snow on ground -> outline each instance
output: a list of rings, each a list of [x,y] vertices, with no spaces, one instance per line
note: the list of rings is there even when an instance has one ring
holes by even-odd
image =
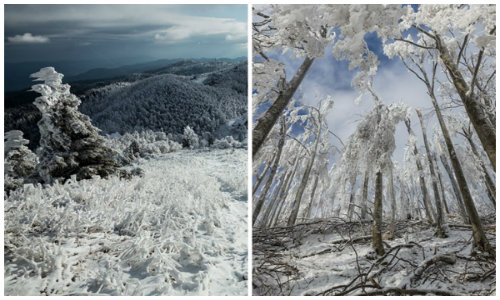
[[[291,228],[277,228],[267,232],[254,229],[254,258],[253,269],[254,295],[356,295],[391,288],[438,290],[453,294],[470,295],[486,295],[495,294],[495,263],[484,259],[481,255],[471,256],[472,231],[468,228],[451,226],[448,230],[449,237],[440,239],[433,236],[435,229],[419,221],[400,221],[395,240],[384,240],[386,252],[394,247],[385,259],[380,260],[372,250],[371,241],[371,222],[359,223],[347,223],[323,221],[307,225]],[[419,265],[424,261],[438,254],[446,254],[456,259],[456,263],[450,264],[439,262],[425,269],[421,277],[411,279]],[[495,244],[495,230],[487,230],[487,236],[494,247]],[[346,241],[360,238],[352,243]],[[360,287],[365,284],[365,291]],[[380,288],[373,288],[376,283]]]
[[[206,151],[202,150],[174,152],[148,160],[141,160],[137,165],[145,170],[145,176],[125,181],[115,177],[104,180],[99,178],[44,187],[28,185],[12,194],[5,202],[5,266],[4,279],[4,295],[247,295],[247,177],[246,172],[247,151],[240,149]]]

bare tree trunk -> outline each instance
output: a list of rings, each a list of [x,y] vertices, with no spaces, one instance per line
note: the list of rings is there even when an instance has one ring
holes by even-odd
[[[436,168],[436,172],[437,174],[440,187],[441,190],[442,200],[445,210],[446,214],[450,214],[446,199],[446,197],[444,187],[442,182],[441,173],[439,169],[438,163],[437,160],[435,153],[433,153],[433,158]]]
[[[482,169],[488,196],[490,200],[496,208],[496,187],[488,172],[484,163],[472,139],[472,137],[471,132],[467,131],[464,127],[463,129],[464,135],[468,141],[474,154],[477,158]]]
[[[298,214],[303,194],[308,183],[309,177],[310,177],[310,173],[314,164],[316,155],[317,155],[319,142],[322,129],[321,116],[318,110],[318,122],[316,123],[317,129],[315,143],[314,148],[307,166],[303,177],[298,189],[295,199],[293,203],[293,208],[290,216],[287,223],[288,226],[292,226],[295,224]]]
[[[382,173],[379,169],[376,174],[375,188],[374,209],[374,214],[372,238],[373,247],[378,255],[381,256],[385,253],[382,241],[381,231],[382,217],[382,188],[383,182],[382,177]]]
[[[253,214],[252,223],[254,225],[261,210],[265,200],[268,192],[274,180],[274,178],[277,172],[286,135],[286,126],[284,118],[282,119],[280,135],[281,135],[278,145],[277,154],[275,160],[271,169],[271,172],[262,191],[254,209]]]
[[[465,223],[468,224],[470,223],[465,207],[463,203],[462,195],[455,178],[450,166],[448,163],[447,158],[445,157],[441,147],[440,143],[438,143],[438,147],[440,152],[440,159],[447,173],[451,183],[458,205],[460,214]]]
[[[356,182],[357,177],[357,173],[356,173],[350,183],[351,189],[350,197],[349,202],[347,215],[350,222],[352,219],[352,218],[354,207],[354,201],[355,191],[354,187]]]
[[[439,51],[441,60],[445,66],[462,101],[473,126],[477,134],[494,170],[496,171],[496,132],[494,126],[484,111],[481,105],[472,92],[474,90],[465,81],[460,71],[442,41],[440,37],[436,34],[435,38],[438,51]],[[483,50],[480,51],[477,64],[480,64],[480,62]]]
[[[395,194],[394,187],[393,177],[393,173],[392,166],[389,172],[389,190],[391,198],[391,210],[390,229],[390,238],[393,239],[394,237],[394,233],[395,229],[394,227],[396,208]]]
[[[363,185],[362,202],[361,205],[361,219],[364,220],[366,219],[367,209],[367,200],[368,194],[369,176],[369,172],[367,168],[365,171],[365,173]]]
[[[257,121],[252,133],[253,138],[252,145],[252,155],[254,156],[259,150],[274,125],[292,98],[295,92],[302,81],[315,58],[306,57],[304,61],[290,82],[286,84],[284,90],[280,91],[278,98],[274,101],[269,109]]]
[[[419,173],[419,180],[422,193],[424,206],[428,222],[433,225],[434,221],[431,212],[428,193],[425,181],[422,165],[418,157],[419,153],[417,148],[415,144],[413,146],[413,152],[415,157],[416,163],[417,168]],[[405,122],[407,129],[408,133],[411,135],[415,136],[411,128],[410,121],[409,119],[406,119]]]
[[[298,213],[300,208],[300,204],[302,199],[303,194],[307,185],[312,166],[314,163],[315,158],[317,150],[317,145],[319,140],[319,136],[318,135],[312,156],[307,166],[303,177],[298,189],[295,199],[293,203],[293,209],[287,223],[289,227],[295,224]]]
[[[266,162],[266,165],[264,169],[261,173],[261,174],[257,176],[256,182],[253,187],[252,196],[257,191],[270,166],[274,160],[276,155],[276,151],[270,160]]]
[[[294,163],[292,169],[285,181],[286,182],[284,188],[281,192],[279,198],[280,199],[275,211],[274,210],[273,215],[271,218],[270,227],[274,227],[276,224],[282,211],[284,204],[289,192],[292,181],[296,173],[297,167],[299,160],[299,158],[302,152],[300,152],[295,158]]]
[[[319,178],[319,174],[316,174],[314,183],[313,185],[310,199],[311,199],[307,208],[304,216],[307,218],[310,218],[311,216],[311,210],[313,202],[314,202],[314,198],[318,183]]]
[[[284,181],[286,173],[287,173],[285,170],[279,180],[279,183],[275,190],[274,195],[274,197],[270,200],[263,217],[261,219],[260,226],[265,228],[269,220],[268,219],[269,215],[273,209],[276,205],[277,199],[280,193],[283,186]]]
[[[441,201],[438,186],[438,182],[437,178],[435,174],[434,162],[432,158],[432,153],[429,146],[426,133],[426,128],[425,128],[421,112],[420,110],[416,110],[421,125],[424,143],[427,155],[432,182],[432,184],[434,195],[435,203],[437,210],[437,227],[436,236],[441,238],[448,237],[443,227],[443,213],[441,205]]]
[[[288,176],[286,179],[286,182],[284,188],[281,192],[279,198],[280,199],[275,211],[273,213],[270,223],[270,227],[274,227],[277,223],[280,216],[286,199],[288,195],[290,185],[296,172],[295,168]]]
[[[450,157],[460,191],[463,198],[465,208],[467,212],[473,230],[474,244],[479,249],[487,252],[493,256],[496,254],[490,245],[484,233],[481,222],[468,187],[462,168],[455,151],[454,146],[450,137],[447,127],[445,123],[433,92],[431,89],[429,94],[437,116]]]

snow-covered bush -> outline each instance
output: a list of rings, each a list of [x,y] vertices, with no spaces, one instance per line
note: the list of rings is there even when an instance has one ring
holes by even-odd
[[[35,73],[31,74],[35,81],[41,81],[45,83],[32,85],[32,90],[43,95],[35,99],[34,105],[42,112],[42,117],[38,124],[41,136],[39,149],[37,150],[40,161],[36,169],[37,174],[42,182],[51,183],[57,179],[66,180],[76,173],[76,180],[88,179],[95,175],[106,177],[115,173],[119,166],[115,160],[116,152],[106,146],[104,138],[99,135],[99,129],[93,126],[89,117],[79,112],[78,107],[81,102],[76,96],[70,93],[70,85],[62,83],[63,74],[57,73],[53,67],[46,67]]]
[[[33,173],[38,162],[38,158],[36,156],[30,149],[25,146],[30,142],[23,138],[23,132],[15,130],[5,133],[4,140],[4,190],[8,192],[22,186],[26,178]]]
[[[146,130],[146,131],[127,133],[123,135],[118,135],[108,136],[107,142],[109,146],[117,151],[122,153],[123,159],[130,161],[134,160],[140,157],[144,158],[160,154],[163,154],[180,150],[182,146],[168,137],[166,133],[162,132],[154,132],[151,130]]]
[[[242,143],[236,140],[231,136],[227,136],[224,138],[215,140],[212,146],[214,148],[220,149],[235,148],[240,148],[242,147]]]
[[[189,148],[192,149],[199,148],[199,138],[198,136],[189,125],[184,128],[183,137],[183,147]]]

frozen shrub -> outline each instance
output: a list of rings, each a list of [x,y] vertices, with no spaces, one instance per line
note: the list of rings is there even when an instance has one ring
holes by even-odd
[[[145,173],[144,170],[138,167],[131,169],[120,169],[118,172],[118,174],[119,178],[129,180],[134,176],[144,177]]]
[[[164,154],[180,150],[183,147],[178,143],[172,140],[163,132],[154,132],[150,130],[145,131],[129,133],[113,138],[108,137],[107,143],[112,148],[123,153],[122,158],[130,162],[140,157],[145,158],[160,154]]]
[[[193,131],[189,125],[184,128],[183,137],[183,147],[194,149],[199,147],[199,139],[197,134]]]
[[[200,147],[203,148],[207,147],[209,146],[208,142],[204,139],[201,139],[200,142]]]
[[[203,139],[207,141],[208,145],[209,146],[210,146],[214,143],[214,139],[212,134],[209,132],[203,132],[201,136],[202,138]]]
[[[38,162],[38,159],[34,153],[28,148],[25,146],[30,142],[23,138],[23,132],[17,130],[13,130],[6,133],[4,137],[4,177],[5,181],[4,186],[4,190],[8,192],[22,186],[26,178],[32,174]]]
[[[99,129],[93,126],[89,117],[79,112],[78,108],[80,101],[76,96],[70,93],[70,85],[62,83],[63,74],[57,73],[53,67],[46,67],[31,75],[35,81],[41,81],[45,83],[32,85],[32,90],[41,94],[34,102],[35,106],[41,111],[42,117],[38,124],[41,136],[38,152],[40,162],[36,169],[37,174],[43,183],[51,183],[57,179],[67,180],[75,173],[77,180],[88,179],[95,175],[106,177],[115,173],[119,165],[115,160],[117,153],[105,145],[105,139],[99,135]]]
[[[125,157],[129,159],[129,160],[133,160],[140,156],[140,147],[136,140],[134,140],[130,143],[129,147],[127,147],[123,153]]]
[[[227,136],[224,138],[220,139],[216,139],[213,145],[211,145],[215,148],[220,149],[234,148],[238,148],[242,147],[242,143],[237,141],[231,136]]]

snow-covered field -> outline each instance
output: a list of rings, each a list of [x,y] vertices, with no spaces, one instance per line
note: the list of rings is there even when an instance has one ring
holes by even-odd
[[[384,240],[386,255],[378,258],[371,245],[371,222],[342,222],[338,220],[319,220],[306,225],[297,225],[293,228],[285,227],[262,231],[254,230],[254,252],[253,271],[254,295],[397,295],[400,288],[402,295],[437,295],[441,294],[472,295],[496,295],[495,262],[478,253],[471,255],[471,246],[472,232],[469,226],[451,224],[448,230],[449,237],[442,239],[433,236],[435,229],[420,221],[400,221],[395,240]],[[495,245],[495,226],[488,226],[486,232],[489,242]]]
[[[240,149],[221,150],[188,150],[170,153],[136,163],[146,172],[144,177],[135,177],[129,181],[116,178],[87,180],[54,185],[43,188],[25,185],[5,200],[5,268],[4,275],[5,295],[247,295],[247,281],[247,151]]]

